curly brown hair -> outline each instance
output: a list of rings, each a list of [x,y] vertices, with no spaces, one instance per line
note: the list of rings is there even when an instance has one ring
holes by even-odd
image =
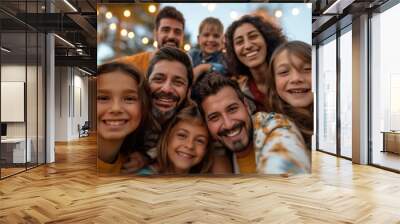
[[[226,40],[227,61],[231,69],[231,73],[236,75],[240,74],[243,75],[247,75],[251,74],[249,68],[239,61],[235,53],[234,46],[233,35],[237,28],[246,23],[253,25],[262,35],[267,45],[267,50],[266,61],[269,62],[273,52],[278,46],[286,41],[286,37],[283,33],[281,28],[278,27],[270,22],[265,20],[261,16],[245,15],[231,24],[228,28],[225,36]]]
[[[313,133],[313,103],[306,108],[296,108],[292,106],[282,99],[278,94],[276,88],[275,77],[274,62],[277,56],[284,51],[287,50],[289,55],[293,55],[297,57],[305,63],[311,64],[311,45],[308,44],[301,41],[291,41],[281,45],[276,49],[271,57],[270,65],[266,80],[267,87],[266,100],[265,105],[269,113],[270,112],[274,112],[281,113],[286,115],[293,120],[296,125],[300,130],[306,143],[310,148],[311,144],[311,137]]]

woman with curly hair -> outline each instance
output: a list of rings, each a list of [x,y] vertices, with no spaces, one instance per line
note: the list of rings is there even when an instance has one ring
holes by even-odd
[[[227,30],[226,35],[226,47],[228,64],[231,65],[231,72],[234,76],[233,78],[238,81],[242,91],[245,93],[251,108],[252,112],[265,111],[266,109],[264,105],[265,95],[267,91],[266,80],[267,74],[269,70],[269,62],[272,54],[279,45],[286,42],[286,38],[283,34],[280,28],[258,16],[246,15],[231,24]]]
[[[272,55],[270,65],[270,71],[267,77],[267,93],[266,106],[270,112],[275,112],[284,114],[292,119],[300,130],[307,145],[310,149],[311,143],[311,136],[313,132],[313,96],[312,89],[311,66],[311,45],[300,41],[291,41],[279,46]]]

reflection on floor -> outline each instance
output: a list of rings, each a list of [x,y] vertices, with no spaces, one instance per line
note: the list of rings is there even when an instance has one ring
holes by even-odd
[[[312,174],[288,177],[274,176],[256,176],[184,177],[145,177],[123,176],[102,177],[96,174],[96,142],[94,138],[85,138],[79,141],[66,144],[56,144],[56,163],[45,165],[0,181],[0,223],[164,223],[334,223],[400,223],[400,200],[393,200],[400,197],[400,175],[395,173],[369,166],[353,164],[350,161],[319,152],[313,152]]]
[[[26,164],[26,166],[25,168],[25,164],[4,164],[3,162],[2,167],[0,171],[1,173],[1,178],[4,178],[11,175],[24,171],[27,169],[29,169],[28,170],[37,166],[37,164],[35,163],[30,163],[30,162]]]
[[[374,151],[373,158],[373,164],[374,164],[386,167],[400,171],[400,155],[395,153],[389,152]]]

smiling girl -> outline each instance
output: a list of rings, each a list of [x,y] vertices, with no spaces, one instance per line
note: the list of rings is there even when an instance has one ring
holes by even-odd
[[[269,75],[267,77],[267,96],[266,107],[270,111],[284,114],[292,118],[301,131],[304,138],[309,147],[311,144],[311,136],[313,132],[313,96],[312,89],[311,66],[311,47],[309,44],[299,41],[292,41],[283,44],[276,49],[271,58],[271,66]]]
[[[114,63],[105,64],[98,67],[97,80],[97,127],[98,133],[97,137],[98,155],[97,163],[99,172],[119,173],[122,164],[126,159],[134,146],[141,138],[137,137],[141,132],[147,118],[147,112],[150,107],[147,88],[141,74],[136,69],[125,64],[113,62]]]
[[[209,141],[209,135],[207,127],[203,120],[202,116],[198,110],[197,106],[191,105],[184,108],[175,116],[162,136],[158,146],[158,164],[160,173],[171,174],[208,173],[212,164],[211,153],[208,149]]]

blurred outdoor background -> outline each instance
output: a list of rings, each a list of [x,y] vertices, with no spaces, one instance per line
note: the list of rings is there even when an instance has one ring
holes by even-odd
[[[157,3],[135,4],[97,4],[97,63],[98,65],[122,56],[134,54],[142,51],[153,50],[156,48],[157,44],[153,37],[153,33],[155,17],[160,9],[168,5],[176,7],[184,16],[186,21],[185,32],[184,50],[188,51],[197,45],[198,26],[203,19],[210,16],[219,18],[224,25],[224,30],[235,20],[246,14],[255,14],[264,16],[279,25],[283,30],[289,40],[300,40],[311,44],[311,31],[312,14],[311,3],[172,3]]]

